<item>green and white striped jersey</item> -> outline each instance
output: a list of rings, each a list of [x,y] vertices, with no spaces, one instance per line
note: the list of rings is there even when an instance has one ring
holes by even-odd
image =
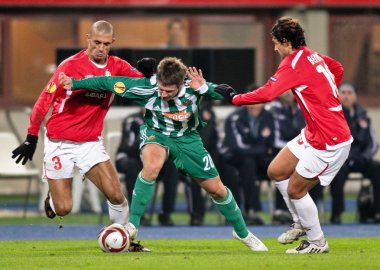
[[[161,99],[159,90],[157,85],[156,76],[149,78],[139,78],[108,76],[98,76],[79,80],[72,79],[73,84],[72,89],[86,89],[94,91],[111,91],[117,95],[134,100],[135,101],[146,108],[146,112],[144,118],[145,124],[149,127],[169,137],[180,137],[187,133],[197,130],[199,125],[204,125],[201,119],[200,112],[200,99],[203,95],[208,96],[214,99],[222,99],[224,98],[213,90],[218,85],[208,82],[196,91],[189,86],[186,82],[180,90],[177,96],[169,101],[165,101]]]

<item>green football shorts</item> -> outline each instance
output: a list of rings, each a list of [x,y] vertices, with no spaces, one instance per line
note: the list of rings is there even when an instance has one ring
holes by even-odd
[[[159,144],[168,149],[169,158],[172,159],[177,169],[193,178],[204,179],[208,179],[216,177],[219,175],[210,155],[204,147],[200,136],[198,132],[192,132],[176,138],[166,136],[154,130],[149,128],[145,125],[141,125],[140,130],[140,149],[147,144],[154,143]]]

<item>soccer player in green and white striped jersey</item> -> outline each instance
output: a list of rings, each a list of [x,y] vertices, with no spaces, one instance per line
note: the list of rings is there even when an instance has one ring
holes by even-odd
[[[241,241],[253,251],[268,251],[267,247],[256,237],[248,231],[240,210],[230,190],[224,186],[215,167],[210,155],[204,147],[197,129],[203,123],[200,116],[200,101],[202,96],[209,96],[215,99],[224,98],[213,90],[219,88],[225,88],[231,86],[214,84],[205,81],[201,71],[193,67],[188,68],[178,59],[174,57],[167,57],[160,61],[157,70],[157,75],[150,78],[108,77],[95,77],[79,80],[72,80],[64,74],[60,74],[60,83],[69,91],[77,89],[86,89],[96,91],[111,91],[117,95],[134,100],[145,108],[144,124],[140,128],[140,146],[143,168],[136,180],[131,207],[130,220],[126,227],[132,238],[136,238],[140,223],[140,219],[153,195],[155,181],[166,159],[171,158],[179,170],[190,176],[200,184],[202,188],[206,190],[219,210],[233,226],[233,236]]]

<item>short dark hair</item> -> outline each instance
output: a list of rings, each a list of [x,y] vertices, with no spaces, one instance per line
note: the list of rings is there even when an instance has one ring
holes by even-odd
[[[163,84],[164,85],[175,85],[179,86],[184,83],[184,81],[186,74],[187,68],[180,59],[179,59],[175,57],[166,57],[160,61],[157,68],[157,80]]]
[[[272,29],[271,34],[271,35],[281,43],[283,43],[287,41],[291,43],[293,48],[297,49],[302,46],[306,46],[306,42],[304,34],[304,31],[297,19],[291,17],[285,16],[277,20]]]

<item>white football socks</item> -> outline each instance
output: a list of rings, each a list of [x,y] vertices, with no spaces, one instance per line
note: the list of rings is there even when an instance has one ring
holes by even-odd
[[[319,220],[317,207],[308,192],[303,198],[299,199],[291,199],[291,201],[294,205],[300,219],[301,224],[305,230],[308,238],[311,242],[315,242],[319,241],[324,238],[324,237]]]
[[[275,181],[275,184],[279,191],[283,197],[286,204],[292,216],[294,222],[300,224],[300,220],[295,207],[291,200],[290,201],[288,193],[287,191],[288,187],[289,179],[281,181]]]
[[[122,204],[118,205],[114,205],[108,201],[107,200],[109,211],[109,215],[111,222],[120,224],[125,225],[128,223],[130,211],[129,210],[129,205],[127,199],[125,199],[125,200]]]

